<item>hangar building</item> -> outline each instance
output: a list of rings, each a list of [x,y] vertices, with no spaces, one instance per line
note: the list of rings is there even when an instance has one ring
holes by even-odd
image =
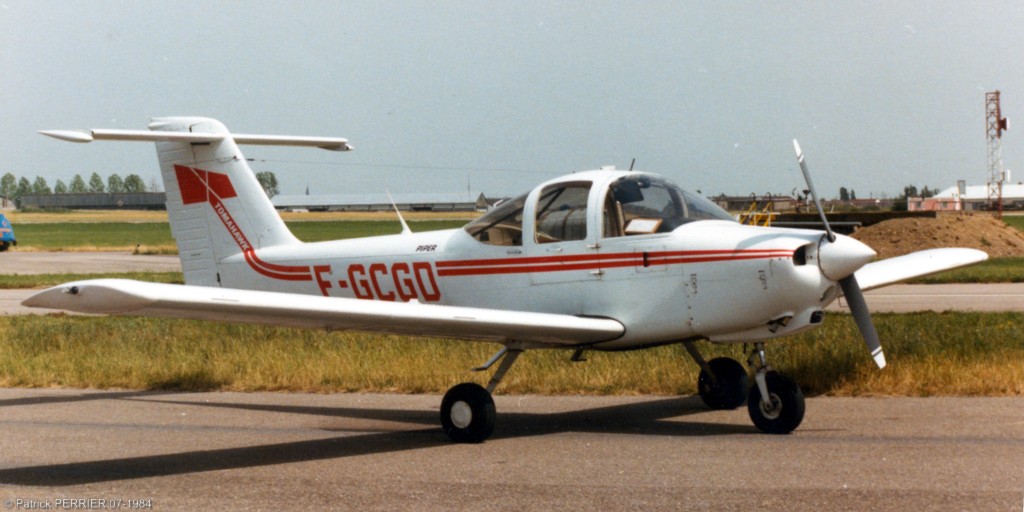
[[[926,198],[908,198],[908,211],[914,211],[926,210],[955,211],[962,210],[969,211],[986,210],[988,202],[988,190],[987,185],[970,185],[965,187],[965,193],[961,195],[956,186],[942,190],[932,197]],[[1017,210],[1024,209],[1024,183],[1007,183],[1002,186],[1003,210]]]
[[[272,198],[272,202],[278,210],[334,211],[384,211],[393,209],[392,202],[386,193],[372,194],[303,195],[277,195]],[[459,192],[461,193],[425,193],[393,194],[394,204],[400,211],[473,211],[484,210],[489,206],[483,193]]]

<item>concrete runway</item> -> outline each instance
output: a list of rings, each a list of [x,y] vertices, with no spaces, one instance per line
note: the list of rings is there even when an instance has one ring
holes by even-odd
[[[115,272],[168,272],[181,271],[179,258],[175,255],[134,255],[127,251],[121,252],[20,252],[15,249],[0,254],[0,274],[19,275],[26,275],[56,273],[77,273],[81,274]]]
[[[1024,312],[1024,283],[996,283],[994,284],[951,284],[917,285],[898,284],[865,292],[865,298],[872,312],[905,313],[920,311],[995,311]],[[841,298],[826,309],[828,311],[849,311],[846,301]]]
[[[569,397],[497,396],[499,423],[495,436],[482,445],[449,444],[436,424],[440,397],[366,394],[181,393],[1,389],[0,499],[45,501],[58,499],[151,499],[153,509],[376,510],[915,510],[1019,510],[1024,500],[1024,398],[815,398],[808,401],[805,423],[791,436],[757,434],[744,410],[711,412],[692,397]]]

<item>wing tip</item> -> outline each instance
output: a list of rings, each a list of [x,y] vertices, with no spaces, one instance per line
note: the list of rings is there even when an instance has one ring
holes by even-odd
[[[92,133],[87,131],[65,130],[41,130],[37,133],[50,137],[66,141],[80,143],[88,143],[94,140]]]
[[[139,290],[133,289],[133,285],[146,287],[147,283],[126,280],[110,279],[97,279],[62,284],[40,291],[25,299],[21,304],[26,307],[64,310],[79,313],[100,314],[124,313],[144,306],[154,301]]]

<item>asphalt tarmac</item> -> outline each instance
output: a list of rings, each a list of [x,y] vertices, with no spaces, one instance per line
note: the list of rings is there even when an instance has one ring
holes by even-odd
[[[408,510],[664,510],[1021,510],[1024,506],[1024,398],[810,398],[804,423],[790,436],[758,434],[745,410],[708,411],[696,397],[569,397],[497,396],[498,427],[493,438],[480,445],[452,445],[438,427],[439,395],[216,393],[0,389],[0,496],[4,509],[121,509]],[[874,311],[891,308],[1010,310],[1024,308],[1024,285],[891,286],[866,294]],[[105,260],[93,254],[58,253],[66,272],[99,272],[74,266]],[[17,302],[32,291],[10,290],[21,296],[0,295],[0,309],[18,315]],[[117,268],[152,258],[111,253],[106,259]]]
[[[181,271],[180,261],[177,255],[135,255],[127,251],[115,252],[22,252],[15,249],[0,254],[0,274],[32,275],[37,274],[72,273],[78,274],[116,272],[170,272]]]
[[[795,433],[783,436],[759,434],[743,411],[708,411],[693,397],[569,397],[497,396],[498,427],[493,438],[478,446],[450,444],[437,426],[439,396],[355,394],[197,393],[0,389],[0,496],[8,510],[31,502],[56,504],[58,499],[122,501],[143,500],[154,509],[379,510],[1020,510],[1024,497],[1024,398],[809,398],[806,420]]]

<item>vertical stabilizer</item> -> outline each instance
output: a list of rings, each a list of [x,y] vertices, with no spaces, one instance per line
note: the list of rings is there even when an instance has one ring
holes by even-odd
[[[172,233],[177,242],[186,285],[219,286],[218,261],[242,254],[248,259],[255,250],[266,247],[300,243],[288,229],[276,211],[224,125],[212,119],[187,117],[154,119],[149,128],[154,131],[221,135],[211,142],[160,141],[156,143],[161,172],[167,196],[167,206]]]
[[[309,266],[280,264],[264,261],[255,251],[264,248],[301,244],[286,227],[239,150],[237,144],[250,144],[322,148],[333,151],[350,151],[352,147],[345,138],[274,135],[230,134],[224,125],[212,119],[196,117],[167,117],[153,120],[148,130],[99,129],[87,130],[41,130],[41,134],[61,140],[78,143],[89,143],[100,140],[155,142],[167,198],[167,206],[172,233],[177,242],[186,284],[219,287],[227,259],[236,264],[242,260],[251,271],[269,278],[287,281],[312,281],[315,269]]]

